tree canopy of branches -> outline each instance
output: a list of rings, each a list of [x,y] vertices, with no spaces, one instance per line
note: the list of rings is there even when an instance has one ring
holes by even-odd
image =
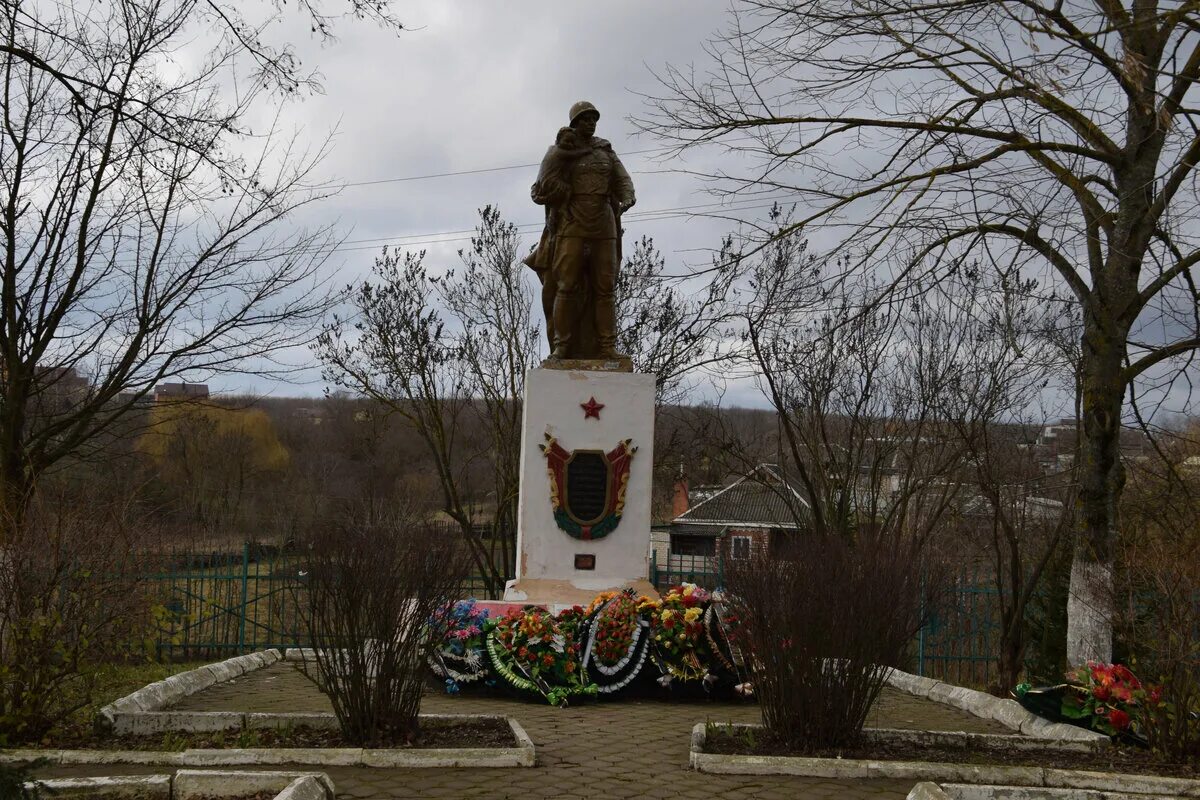
[[[338,386],[382,402],[413,426],[428,446],[438,474],[443,511],[459,525],[474,554],[476,568],[497,592],[514,572],[522,410],[526,371],[540,365],[541,345],[531,280],[519,258],[520,238],[516,228],[490,206],[480,210],[480,223],[469,247],[459,252],[462,267],[439,275],[426,266],[423,254],[385,252],[376,262],[374,278],[352,288],[357,322],[334,318],[316,344],[328,378]],[[656,375],[659,402],[678,393],[688,372],[725,356],[714,344],[714,335],[725,319],[725,297],[731,277],[727,269],[699,297],[689,298],[664,274],[664,260],[650,239],[640,240],[627,260],[616,286],[619,344],[632,357],[636,370]]]
[[[1068,650],[1072,662],[1111,655],[1111,569],[1124,473],[1117,448],[1126,392],[1136,393],[1191,358],[1200,341],[1194,273],[1200,254],[1193,218],[1198,204],[1195,167],[1200,156],[1200,112],[1194,103],[1200,70],[1200,10],[1191,2],[1143,3],[1020,0],[868,4],[858,0],[748,0],[739,4],[729,30],[707,48],[716,65],[699,73],[670,69],[641,124],[683,147],[716,141],[748,154],[754,166],[740,174],[720,176],[728,192],[792,191],[804,207],[793,229],[822,225],[839,232],[842,251],[856,254],[850,269],[870,269],[886,258],[896,266],[890,288],[916,276],[938,276],[974,258],[989,268],[1039,278],[1038,297],[1077,308],[1082,429],[1078,529],[1072,579]]]
[[[373,278],[352,288],[357,321],[351,326],[338,317],[328,324],[316,344],[330,382],[383,403],[417,430],[432,455],[442,500],[442,510],[460,526],[477,571],[496,592],[512,577],[520,469],[521,400],[526,370],[537,365],[540,339],[532,314],[533,296],[518,254],[519,237],[515,226],[503,220],[496,208],[481,209],[480,223],[469,247],[459,252],[462,269],[434,275],[424,262],[424,254],[385,252],[376,261]]]
[[[114,0],[86,4],[6,2],[0,8],[0,362],[0,495],[5,513],[19,519],[39,474],[111,430],[159,380],[188,372],[202,375],[241,369],[270,370],[277,354],[308,341],[329,307],[320,272],[331,238],[329,229],[280,231],[280,219],[328,194],[310,179],[324,148],[304,152],[270,132],[252,152],[244,119],[248,110],[276,89],[288,93],[316,85],[289,47],[268,44],[259,33],[278,13],[264,2],[265,19],[250,23],[245,15],[252,7],[222,0]],[[393,25],[385,2],[354,0],[348,11]],[[332,17],[311,0],[299,5],[321,35],[328,35]]]
[[[693,292],[667,274],[664,257],[648,236],[635,243],[618,274],[615,285],[615,297],[618,321],[618,350],[631,356],[635,371],[656,375],[657,404],[681,400],[687,376],[707,366],[725,361],[729,354],[720,345],[722,328],[729,322],[729,297],[735,274],[728,259],[718,260],[701,290]]]

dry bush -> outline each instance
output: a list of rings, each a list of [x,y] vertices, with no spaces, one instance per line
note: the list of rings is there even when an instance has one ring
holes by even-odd
[[[862,531],[855,536],[811,535],[802,537],[795,546],[756,553],[749,559],[732,563],[727,580],[742,645],[752,666],[754,691],[759,700],[764,724],[772,735],[797,751],[854,745],[858,740],[870,709],[882,689],[888,667],[898,665],[932,605],[934,580],[922,572],[919,547],[906,537]]]
[[[1142,729],[1155,750],[1170,760],[1200,763],[1200,555],[1200,494],[1187,477],[1157,480],[1155,476],[1136,473],[1126,499],[1124,537],[1120,554],[1120,590],[1115,627],[1128,648],[1132,665],[1143,682],[1160,686],[1161,702],[1147,704]]]
[[[317,654],[315,679],[330,698],[345,738],[365,747],[413,741],[419,736],[418,713],[427,657],[444,632],[430,629],[435,612],[457,600],[471,561],[456,538],[431,525],[402,517],[385,521],[355,522],[314,535],[308,542],[307,574],[301,600],[307,631]]]
[[[140,540],[139,528],[129,520],[128,509],[121,504],[74,506],[64,502],[36,502],[22,522],[5,524],[5,543],[0,546],[0,744],[35,741],[91,701],[96,666],[106,661],[145,656],[147,639],[153,631],[152,602],[142,590],[137,551]]]

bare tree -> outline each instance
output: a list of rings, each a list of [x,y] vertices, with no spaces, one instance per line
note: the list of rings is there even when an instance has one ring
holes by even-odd
[[[717,140],[752,155],[750,170],[721,177],[728,192],[793,191],[806,206],[793,228],[822,224],[844,232],[842,252],[855,253],[850,269],[872,269],[886,255],[897,265],[889,289],[916,275],[939,276],[969,255],[988,265],[1016,263],[1041,280],[1040,297],[1077,306],[1080,313],[1080,519],[1072,571],[1068,652],[1071,661],[1110,657],[1112,561],[1124,475],[1118,445],[1125,392],[1185,359],[1200,345],[1200,318],[1194,272],[1200,258],[1193,220],[1198,196],[1194,170],[1200,154],[1200,113],[1194,102],[1200,62],[1200,13],[1193,4],[1040,2],[1025,0],[876,4],[850,0],[748,0],[739,5],[729,30],[708,47],[716,66],[697,73],[669,69],[642,125],[686,147]]]
[[[962,447],[963,466],[956,477],[964,485],[936,546],[958,563],[972,561],[985,567],[983,578],[994,585],[999,622],[999,666],[997,683],[989,689],[1004,695],[1018,682],[1029,640],[1028,611],[1050,565],[1068,538],[1073,524],[1077,486],[1071,466],[1045,469],[1035,444],[1030,416],[1039,413],[1039,396],[1049,383],[1071,370],[1071,359],[1064,359],[1053,334],[1062,323],[1062,306],[1042,304],[1026,296],[1028,288],[1014,271],[997,276],[972,267],[942,282],[924,305],[941,307],[921,312],[931,317],[925,335],[961,352],[942,373],[937,411]]]
[[[968,350],[967,342],[930,334],[931,319],[921,314],[909,316],[904,303],[872,304],[877,288],[872,280],[843,281],[831,291],[826,275],[842,271],[842,262],[822,262],[807,256],[805,244],[794,237],[778,238],[765,249],[752,270],[742,324],[747,363],[777,415],[779,462],[798,490],[778,492],[800,526],[822,535],[853,536],[862,528],[884,529],[928,540],[957,493],[956,472],[964,447],[950,432],[940,413],[944,379]],[[725,450],[734,455],[758,450],[731,441]]]
[[[617,276],[615,294],[618,322],[618,350],[631,356],[635,371],[656,375],[657,405],[681,400],[687,389],[685,382],[689,374],[725,361],[730,356],[729,348],[722,346],[722,331],[731,322],[728,303],[735,272],[729,259],[718,258],[698,291],[667,273],[664,257],[648,236],[637,241]]]
[[[338,318],[327,326],[316,348],[335,384],[384,403],[420,433],[435,462],[444,513],[457,523],[474,556],[476,568],[494,592],[500,591],[515,569],[516,510],[519,490],[522,408],[526,371],[540,364],[541,344],[530,278],[518,257],[520,249],[518,231],[491,206],[480,210],[480,222],[469,248],[459,252],[462,268],[438,275],[426,268],[423,254],[386,253],[377,260],[374,279],[354,288],[355,324]],[[633,357],[635,369],[656,375],[658,401],[678,393],[688,372],[725,357],[713,343],[724,320],[724,299],[732,277],[727,269],[697,298],[689,299],[664,271],[664,261],[651,240],[642,239],[626,261],[616,287],[620,346]]]
[[[468,560],[459,546],[410,515],[367,524],[351,521],[313,534],[307,540],[307,574],[302,586],[295,587],[305,626],[316,651],[310,675],[330,698],[344,737],[353,745],[373,747],[412,743],[420,737],[419,708],[427,672],[427,661],[435,646],[445,635],[445,610],[459,598]]]
[[[259,373],[278,368],[277,355],[308,341],[329,307],[321,273],[332,238],[330,229],[282,231],[280,220],[329,194],[311,180],[324,148],[305,153],[269,132],[257,154],[247,149],[246,112],[267,88],[291,91],[315,85],[288,47],[272,47],[242,15],[243,5],[213,0],[115,0],[88,4],[6,2],[0,10],[0,73],[3,79],[0,129],[0,507],[9,519],[19,519],[40,474],[65,457],[86,450],[132,411],[158,381],[186,373],[202,375],[251,369]],[[168,78],[161,66],[203,26],[211,25],[212,46],[196,65]],[[384,2],[353,1],[351,11],[392,24]],[[323,35],[331,21],[317,3],[306,0],[299,5]],[[253,81],[236,81],[246,61],[256,65]]]
[[[424,254],[384,253],[376,262],[374,279],[352,288],[357,320],[352,327],[336,317],[318,339],[317,352],[326,365],[326,375],[333,383],[384,403],[418,432],[432,455],[442,496],[442,510],[458,524],[478,572],[496,593],[513,574],[521,435],[521,404],[526,370],[537,365],[540,338],[531,314],[533,295],[518,255],[518,232],[491,206],[480,211],[480,224],[469,248],[459,252],[463,271],[432,275],[424,263]],[[480,479],[477,467],[482,464],[488,478]]]

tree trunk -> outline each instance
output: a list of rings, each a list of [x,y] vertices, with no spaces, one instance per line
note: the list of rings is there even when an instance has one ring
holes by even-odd
[[[1076,539],[1068,599],[1067,658],[1070,666],[1078,666],[1090,660],[1109,661],[1112,655],[1112,562],[1118,527],[1118,505],[1125,478],[1119,450],[1124,384],[1122,372],[1126,331],[1097,331],[1100,326],[1090,319],[1086,324],[1081,363],[1081,386],[1082,436],[1079,449],[1079,497],[1081,525]]]
[[[997,685],[988,687],[990,692],[999,697],[1006,697],[1009,690],[1017,684],[1024,666],[1024,655],[1026,647],[1025,630],[1023,623],[1024,611],[1023,604],[1014,597],[1014,607],[1006,614],[1002,614],[1002,637],[1000,645]]]

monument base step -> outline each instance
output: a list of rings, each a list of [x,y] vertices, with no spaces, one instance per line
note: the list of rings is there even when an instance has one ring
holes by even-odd
[[[617,357],[608,359],[558,359],[548,358],[542,362],[542,369],[577,371],[621,372],[633,373],[632,359],[626,355],[618,355]]]
[[[657,599],[659,594],[648,580],[642,579],[628,581],[619,585],[595,588],[581,587],[568,580],[542,579],[519,579],[507,582],[503,600],[507,603],[518,603],[542,606],[555,613],[563,609],[576,605],[585,606],[600,593],[607,591],[617,591],[631,587],[637,595],[644,595]]]

